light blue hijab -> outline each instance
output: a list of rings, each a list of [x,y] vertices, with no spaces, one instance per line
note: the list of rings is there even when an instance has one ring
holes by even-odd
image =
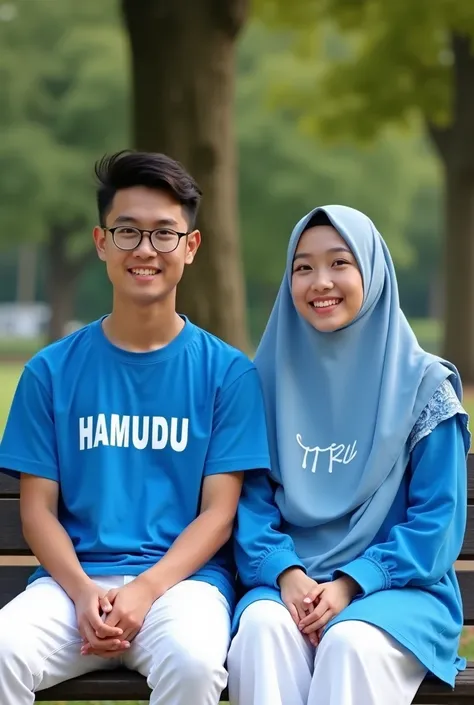
[[[254,360],[262,381],[267,414],[273,477],[278,485],[276,500],[284,519],[283,530],[290,534],[300,557],[313,565],[319,579],[362,553],[374,538],[394,501],[409,459],[409,437],[421,413],[442,383],[448,378],[460,400],[462,396],[461,380],[453,365],[421,349],[400,307],[395,271],[386,245],[371,220],[359,211],[339,204],[314,209],[295,225],[289,244],[286,271],[275,304]],[[363,305],[357,317],[347,326],[334,332],[322,333],[313,328],[297,311],[292,300],[291,287],[293,257],[300,237],[317,211],[323,211],[353,252],[361,271],[364,290]]]

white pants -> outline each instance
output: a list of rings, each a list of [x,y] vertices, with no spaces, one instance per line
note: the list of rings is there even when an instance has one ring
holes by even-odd
[[[383,631],[364,622],[350,621],[339,623],[329,629],[316,650],[300,632],[286,609],[279,603],[263,600],[251,604],[243,613],[238,632],[231,645],[228,660],[230,701],[236,705],[382,705],[410,705],[427,671],[416,658]]]
[[[185,581],[172,588],[153,604],[141,630],[124,654],[113,660],[80,655],[82,639],[78,631],[74,605],[64,591],[50,578],[41,578],[33,583],[22,593],[0,611],[0,705],[33,705],[35,692],[86,673],[101,669],[112,669],[120,665],[139,672],[146,677],[153,692],[150,699],[150,705],[216,705],[227,682],[227,673],[224,667],[230,636],[230,616],[227,602],[218,589],[206,583],[192,580]],[[129,576],[93,578],[95,582],[105,589],[119,587],[134,579]]]

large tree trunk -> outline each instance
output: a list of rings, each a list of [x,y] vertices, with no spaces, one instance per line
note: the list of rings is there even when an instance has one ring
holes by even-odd
[[[454,35],[452,41],[454,62],[452,120],[447,129],[429,125],[429,132],[442,160],[445,182],[444,286],[445,290],[444,310],[445,326],[443,346],[443,355],[458,367],[465,383],[474,384],[474,55],[471,49],[471,40],[464,36]]]
[[[204,193],[198,224],[203,236],[202,245],[195,262],[186,272],[178,292],[178,307],[196,323],[241,349],[248,348],[244,285],[238,232],[236,155],[233,125],[234,96],[235,47],[238,34],[246,18],[248,0],[122,0],[123,11],[131,45],[134,104],[134,146],[142,150],[162,152],[182,162],[198,182]]]
[[[66,331],[66,324],[74,317],[74,300],[79,277],[83,269],[95,255],[95,250],[92,248],[73,258],[69,253],[69,240],[76,231],[61,227],[52,227],[47,247],[48,261],[47,303],[49,304],[51,315],[48,326],[47,335],[47,342],[52,342],[64,336]]]

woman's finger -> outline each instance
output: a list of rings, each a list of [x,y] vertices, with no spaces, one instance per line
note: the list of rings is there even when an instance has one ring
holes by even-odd
[[[324,584],[317,584],[307,593],[303,600],[303,604],[308,605],[314,604],[320,598],[322,593],[324,592],[325,586]]]
[[[328,623],[333,616],[332,610],[328,609],[318,620],[306,627],[302,630],[304,634],[309,635],[309,634],[317,632]]]
[[[308,614],[304,616],[299,625],[300,629],[304,630],[308,626],[313,624],[318,621],[329,608],[327,601],[323,598],[313,610]]]

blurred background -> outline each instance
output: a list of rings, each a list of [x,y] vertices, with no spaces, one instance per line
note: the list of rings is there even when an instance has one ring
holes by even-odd
[[[23,362],[41,346],[110,311],[111,294],[104,267],[96,258],[90,233],[96,221],[93,165],[105,153],[129,147],[164,152],[184,163],[205,191],[199,225],[205,240],[196,262],[183,281],[178,308],[200,324],[251,354],[258,342],[283,275],[287,242],[293,225],[314,206],[335,203],[350,205],[369,214],[388,243],[396,266],[402,306],[424,348],[447,356],[460,368],[466,387],[466,405],[473,410],[474,352],[474,4],[469,0],[307,0],[99,0],[0,0],[0,433]]]
[[[184,162],[205,190],[201,222],[205,242],[194,277],[182,295],[181,307],[222,336],[251,351],[257,345],[282,276],[288,237],[295,222],[317,204],[341,203],[357,207],[372,217],[390,247],[397,268],[402,306],[426,349],[451,353],[468,383],[474,381],[472,267],[474,246],[474,58],[466,29],[474,30],[474,14],[470,0],[400,0],[395,8],[384,0],[301,0],[292,9],[282,0],[222,0],[218,11],[210,0],[146,0],[122,2],[115,0],[0,0],[0,332],[2,356],[26,356],[43,344],[110,310],[110,286],[92,247],[91,230],[96,221],[93,164],[103,153],[129,147],[164,151]],[[456,217],[445,206],[450,189],[455,191],[449,205]]]

